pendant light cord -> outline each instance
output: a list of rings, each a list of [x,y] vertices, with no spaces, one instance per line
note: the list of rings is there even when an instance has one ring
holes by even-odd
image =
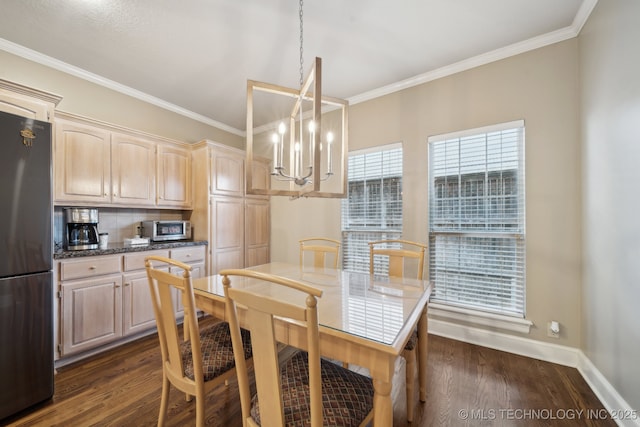
[[[299,68],[300,76],[300,86],[301,88],[304,82],[303,75],[304,70],[303,69],[303,15],[303,0],[299,0],[299,9],[300,31],[300,70]]]

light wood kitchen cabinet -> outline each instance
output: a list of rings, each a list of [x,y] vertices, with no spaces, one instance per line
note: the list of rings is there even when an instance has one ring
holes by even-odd
[[[204,140],[195,145],[192,151],[192,159],[194,171],[194,191],[193,210],[190,218],[193,228],[194,240],[209,240],[209,245],[206,264],[207,274],[214,274],[224,268],[241,268],[270,261],[270,202],[268,196],[245,196],[245,151]],[[263,165],[257,163],[251,167],[260,177],[260,182],[267,186],[268,163]]]
[[[80,124],[57,118],[55,125],[54,154],[54,193],[55,201],[76,202],[91,204],[111,203],[111,135],[109,131],[98,127]]]
[[[81,352],[113,341],[122,337],[122,289],[121,256],[104,256],[65,261],[60,263],[60,290],[58,294],[60,301],[60,344],[59,351],[61,355],[66,355]]]
[[[208,147],[208,154],[209,162],[206,172],[209,177],[209,194],[214,195],[242,197],[246,197],[245,180],[245,152],[231,147],[205,141],[200,143],[195,146],[195,150],[203,150],[204,146]],[[253,184],[254,188],[263,189],[269,189],[271,173],[269,160],[256,157],[251,166]],[[261,197],[268,200],[268,196],[249,196],[252,197]],[[205,169],[200,162],[201,169]],[[200,155],[205,154],[201,151],[199,151]]]
[[[222,269],[233,268],[244,268],[244,226],[244,199],[239,197],[211,196],[211,203],[210,227],[211,233],[210,242],[212,254],[211,261],[212,269],[209,274],[215,274]]]
[[[248,267],[270,262],[270,204],[268,199],[260,198],[247,197],[245,201],[245,266]]]
[[[63,322],[62,327],[62,340],[60,352],[65,355],[81,352],[113,341],[122,337],[122,275],[108,275],[97,278],[66,283],[62,287],[62,302],[61,306]]]
[[[121,261],[120,256],[104,256],[102,257],[92,257],[70,260],[61,262],[59,270],[60,272],[60,280],[63,282],[70,280],[91,278],[103,275],[117,273],[121,272]]]
[[[147,330],[156,327],[155,316],[145,266],[145,257],[152,255],[167,257],[169,256],[169,250],[160,250],[162,251],[137,252],[124,255],[123,264],[124,273],[123,276],[123,335],[128,335]],[[157,268],[167,271],[170,269],[158,265]]]
[[[190,150],[184,144],[130,130],[105,123],[60,112],[55,122],[54,155],[54,200],[55,204],[76,205],[150,207],[187,209],[191,207],[192,180]]]
[[[170,250],[170,258],[175,260],[181,262],[188,264],[196,264],[203,263],[205,259],[205,246],[189,246],[187,247],[175,248]],[[195,276],[194,272],[191,277],[202,277],[201,275]]]
[[[154,313],[146,271],[142,271],[137,273],[123,274],[123,335],[127,335],[132,334],[150,329],[156,326]],[[168,271],[168,267],[161,270]]]
[[[212,148],[210,155],[210,194],[243,197],[245,189],[244,186],[244,153],[236,150],[217,148]]]
[[[253,189],[257,189],[268,190],[270,187],[271,173],[270,162],[266,159],[254,158],[252,166],[252,185]],[[257,197],[264,197],[262,196],[254,196]]]
[[[194,246],[192,247],[178,248],[170,250],[171,258],[189,265],[192,267],[191,274],[192,279],[200,278],[205,276],[205,246]],[[176,292],[175,301],[176,316],[184,316],[184,310],[180,295]],[[183,270],[172,266],[170,270],[173,274],[179,275],[183,274]]]
[[[167,257],[183,262],[192,266],[192,278],[204,277],[204,264],[205,246],[193,246],[189,247],[158,251],[138,252],[124,255],[124,267],[125,273],[123,277],[123,335],[129,335],[156,327],[155,315],[151,298],[147,275],[145,268],[145,257],[152,255]],[[178,318],[184,315],[183,305],[176,290],[174,297],[175,313]],[[156,268],[176,274],[183,274],[181,269],[164,267],[155,261]]]
[[[157,144],[144,139],[122,134],[113,133],[111,143],[111,154],[112,202],[132,206],[154,206],[156,202],[156,150]]]
[[[189,150],[182,148],[163,145],[158,145],[158,163],[159,165],[157,174],[158,180],[158,196],[157,203],[160,206],[177,207],[191,207],[191,195],[192,191],[191,187],[191,156]]]
[[[12,82],[6,80],[0,79],[0,111],[38,120],[48,122],[52,122],[54,117],[54,110],[56,105],[61,101],[62,97]]]
[[[79,258],[58,261],[57,270],[59,274],[59,293],[60,320],[59,357],[66,357],[77,354],[130,337],[153,330],[156,326],[155,317],[144,262],[145,258],[151,254],[176,259],[192,266],[192,277],[196,278],[204,276],[205,246],[198,245],[178,248]],[[174,297],[176,316],[182,317],[184,312],[178,291]],[[171,268],[173,274],[181,274],[180,269]],[[157,265],[161,269],[170,270],[168,266]]]

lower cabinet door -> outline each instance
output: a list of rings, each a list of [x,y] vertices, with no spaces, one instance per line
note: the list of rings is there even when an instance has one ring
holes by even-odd
[[[156,321],[146,272],[142,272],[124,275],[123,298],[123,335],[127,335],[148,330],[156,326]],[[169,269],[165,268],[160,270],[166,271]]]
[[[204,271],[205,269],[203,261],[199,263],[190,264],[192,268],[191,273],[192,279],[196,279],[204,276]],[[176,317],[184,317],[184,308],[181,297],[177,290],[174,297],[175,309]],[[173,266],[170,270],[171,273],[177,275],[182,275],[184,270]]]
[[[87,280],[62,282],[61,315],[61,356],[77,353],[115,340],[122,337],[122,276],[118,274]]]

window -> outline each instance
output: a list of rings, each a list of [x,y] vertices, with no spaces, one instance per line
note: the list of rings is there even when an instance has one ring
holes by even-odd
[[[524,121],[518,121],[490,127],[429,138],[429,226],[430,278],[436,284],[432,301],[466,308],[519,317],[524,317],[525,281],[525,212],[524,181]]]
[[[402,144],[392,144],[371,150],[363,150],[350,153],[348,163],[348,183],[347,196],[342,202],[342,223],[343,269],[351,271],[369,272],[369,253],[368,242],[374,240],[400,238],[402,230]],[[381,273],[386,272],[386,266],[381,266]]]

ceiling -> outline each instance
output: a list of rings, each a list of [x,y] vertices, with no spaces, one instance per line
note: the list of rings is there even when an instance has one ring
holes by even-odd
[[[299,3],[294,0],[58,0],[2,0],[0,19],[0,49],[13,53],[137,97],[239,135],[244,135],[246,115],[246,80],[251,79],[298,89],[300,81],[300,36]],[[577,36],[597,0],[372,0],[307,0],[303,7],[303,55],[305,76],[315,56],[322,57],[323,93],[356,103],[478,65]]]

